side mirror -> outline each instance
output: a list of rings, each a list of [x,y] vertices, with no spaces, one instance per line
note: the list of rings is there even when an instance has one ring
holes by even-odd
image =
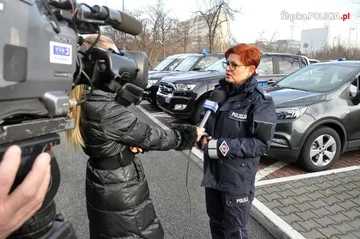
[[[202,70],[201,69],[201,67],[197,67],[199,66],[195,67],[191,70],[196,71]]]
[[[255,72],[255,76],[258,76],[259,74],[258,70],[256,68]]]
[[[352,84],[350,84],[349,93],[352,101],[354,105],[358,105],[360,102],[360,95],[359,82],[360,84],[359,76],[356,80],[356,85]]]

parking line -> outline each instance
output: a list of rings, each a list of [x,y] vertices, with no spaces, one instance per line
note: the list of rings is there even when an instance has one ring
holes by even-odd
[[[255,181],[258,181],[280,169],[289,164],[286,162],[279,161],[275,163],[274,163],[263,169],[257,172]]]

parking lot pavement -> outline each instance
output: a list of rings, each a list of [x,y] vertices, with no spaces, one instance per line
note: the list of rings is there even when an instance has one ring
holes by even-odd
[[[278,161],[274,159],[267,157],[262,157],[258,169],[257,180],[267,180],[298,175],[303,175],[309,173],[303,170],[296,164],[289,164],[285,162]],[[142,111],[164,128],[165,127],[170,127],[174,124],[190,123],[188,121],[176,119],[165,113],[161,111],[158,107],[147,102],[143,101],[139,106]],[[354,151],[342,154],[339,158],[334,164],[331,169],[335,169],[353,166],[360,165],[360,151]],[[193,152],[200,158],[202,157],[202,153],[199,150],[193,149]]]

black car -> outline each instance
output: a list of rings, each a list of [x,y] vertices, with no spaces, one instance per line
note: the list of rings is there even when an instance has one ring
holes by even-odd
[[[224,57],[224,53],[212,53],[207,55],[199,54],[190,54],[176,67],[172,70],[155,72],[154,71],[149,73],[148,82],[146,89],[144,89],[142,97],[143,99],[148,101],[156,106],[156,93],[158,90],[160,81],[163,77],[167,76],[178,75],[186,72],[193,71],[197,71],[202,70],[206,68],[223,57]]]
[[[277,121],[276,130],[268,156],[281,160],[291,162],[297,161],[303,165],[308,171],[319,171],[329,169],[336,160],[340,154],[347,151],[360,149],[360,96],[359,89],[360,67],[360,61],[339,61],[337,62],[328,62],[312,64],[297,71],[284,78],[276,84],[264,88],[264,90],[272,96],[275,102],[278,120]]]
[[[183,61],[186,57],[190,55],[191,54],[175,54],[177,55],[172,55],[167,57],[154,67],[154,69],[149,70],[149,74],[151,74],[155,72],[163,71],[174,70],[175,67]]]
[[[204,101],[208,98],[214,87],[219,81],[221,79],[225,77],[225,70],[221,64],[226,60],[222,59],[210,66],[204,71],[191,72],[172,76],[165,77],[161,80],[159,89],[157,93],[156,103],[163,111],[177,118],[184,119],[190,119],[194,123],[198,122]],[[308,58],[299,55],[276,53],[262,53],[260,64],[257,69],[257,78],[259,86],[265,86],[269,83],[275,83],[283,77],[309,64]]]

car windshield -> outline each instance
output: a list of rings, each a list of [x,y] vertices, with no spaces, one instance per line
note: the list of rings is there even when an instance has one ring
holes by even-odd
[[[222,65],[223,65],[223,62],[226,61],[225,58],[223,58],[218,61],[214,63],[205,69],[206,71],[210,71],[225,72],[225,70]]]
[[[175,71],[189,71],[201,56],[190,56],[186,58],[175,68]]]
[[[165,69],[168,65],[176,59],[177,58],[171,57],[167,57],[167,58],[160,62],[153,70],[157,71],[161,71]]]
[[[346,78],[360,67],[356,66],[345,65],[323,64],[312,64],[301,69],[287,76],[278,82],[275,86],[281,88],[290,88],[308,91],[321,92],[327,92],[332,90],[336,88]]]

